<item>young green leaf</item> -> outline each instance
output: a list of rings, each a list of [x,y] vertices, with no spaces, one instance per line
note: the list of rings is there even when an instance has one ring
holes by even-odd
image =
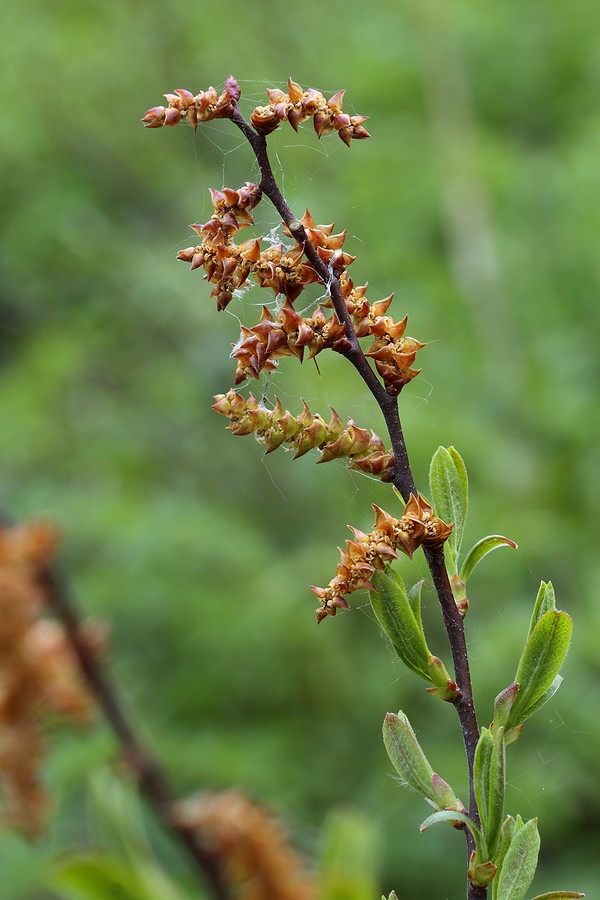
[[[500,727],[506,727],[511,710],[517,695],[520,689],[520,685],[515,682],[504,689],[501,693],[496,696],[494,704],[494,716],[492,724],[492,731],[496,730]]]
[[[468,876],[470,881],[475,885],[479,887],[487,887],[494,878],[497,872],[497,866],[489,860],[483,863],[477,863],[474,858],[470,863],[468,870]]]
[[[525,900],[525,896],[535,873],[540,844],[540,840],[537,828],[537,819],[532,819],[517,830],[506,852],[498,877],[496,900]]]
[[[550,891],[550,894],[538,894],[537,897],[533,897],[532,900],[567,900],[571,897],[585,897],[585,894],[580,894],[576,891]]]
[[[500,837],[494,861],[497,867],[497,875],[500,871],[507,851],[517,831],[523,826],[523,821],[519,815],[516,819],[509,815],[505,819],[502,826]],[[492,884],[492,900],[497,900],[497,896],[498,876]]]
[[[536,598],[530,624],[529,633],[530,635],[542,615],[548,611],[556,609],[555,594],[553,586],[551,582],[546,583],[542,581]]]
[[[435,686],[431,688],[427,688],[427,692],[448,702],[453,702],[456,698],[458,694],[458,687],[455,681],[451,679],[448,672],[442,661],[431,653],[427,663],[431,681]]]
[[[421,612],[421,596],[424,580],[422,579],[417,582],[408,590],[407,595],[415,620],[423,632]],[[400,579],[400,576],[390,567],[388,570],[388,574],[392,574],[396,579]]]
[[[516,549],[518,545],[513,541],[501,535],[489,535],[478,541],[469,551],[461,567],[459,575],[460,579],[466,584],[473,571],[480,561],[488,554],[499,547],[506,546]]]
[[[344,900],[362,900],[376,897],[378,890],[377,870],[379,861],[378,856],[378,849],[381,845],[381,837],[375,824],[371,819],[356,811],[345,808],[336,810],[327,817],[322,835],[319,874],[319,898],[344,898]]]
[[[488,790],[491,755],[492,755],[493,743],[492,733],[486,728],[482,728],[480,737],[476,747],[474,759],[474,780],[475,794],[484,833],[487,831],[488,809]]]
[[[135,860],[129,863],[99,852],[90,851],[70,854],[52,866],[46,885],[66,900],[104,900],[108,897],[118,897],[126,900],[184,900],[185,894],[167,875],[165,871],[154,865],[147,869],[148,863],[141,860]]]
[[[453,572],[457,573],[457,562],[460,549],[468,505],[468,481],[466,469],[464,462],[454,447],[449,448],[439,447],[432,458],[429,476],[431,494],[437,515],[449,524],[454,522],[454,528],[446,543],[452,563]]]
[[[423,832],[432,825],[444,822],[454,823],[461,822],[468,828],[474,838],[476,850],[476,863],[482,863],[488,861],[489,857],[485,840],[481,831],[475,823],[466,814],[451,810],[442,810],[434,813],[421,823],[419,830]]]
[[[440,808],[455,808],[462,812],[464,808],[463,804],[459,801],[450,785],[436,773],[432,774],[432,784],[434,793],[437,801],[436,806]]]
[[[404,583],[399,575],[387,572],[375,571],[370,579],[377,590],[370,592],[370,600],[377,619],[391,641],[396,652],[408,668],[427,681],[432,681],[427,663],[430,655],[425,639],[420,614],[416,616],[405,589]]]
[[[527,718],[534,714],[536,712],[551,699],[560,687],[564,679],[561,675],[557,675],[552,682],[550,686],[539,699],[529,706],[527,710]]]
[[[564,612],[552,609],[542,615],[528,637],[514,680],[520,684],[520,690],[509,714],[507,729],[520,724],[532,714],[555,692],[559,684],[554,683],[568,650],[572,629],[572,619]]]
[[[383,726],[383,739],[389,757],[404,784],[418,793],[434,806],[439,806],[433,784],[433,778],[434,772],[419,743],[407,717],[403,712],[399,711],[397,715],[390,713],[386,715]]]
[[[553,892],[546,893],[542,895],[538,895],[531,900],[569,900],[569,898],[584,898],[585,894],[577,892],[567,891],[551,891]]]
[[[506,786],[504,729],[501,727],[492,734],[492,750],[490,755],[487,808],[487,827],[484,831],[490,857],[494,858],[500,836],[503,821]]]

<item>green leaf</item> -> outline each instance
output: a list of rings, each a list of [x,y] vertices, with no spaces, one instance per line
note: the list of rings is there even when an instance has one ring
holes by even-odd
[[[554,587],[551,582],[541,582],[535,602],[530,624],[529,633],[530,635],[542,615],[551,610],[555,610],[556,608]]]
[[[459,804],[463,808],[450,785],[436,773],[434,772],[432,776],[432,784],[435,797],[437,801],[436,806],[440,808],[458,808]]]
[[[559,684],[554,683],[568,650],[572,629],[572,619],[564,612],[552,609],[542,615],[528,637],[514,680],[520,684],[520,690],[512,707],[507,724],[507,728],[520,724],[537,710],[557,689]]]
[[[421,596],[424,580],[422,579],[417,582],[408,590],[407,595],[415,620],[421,627],[421,631],[423,632],[421,612]],[[390,567],[387,574],[391,574],[398,579],[401,577]]]
[[[494,858],[500,835],[503,822],[505,794],[506,790],[505,757],[504,729],[501,727],[492,734],[493,745],[490,757],[487,808],[487,827],[484,831],[490,857]]]
[[[432,458],[429,475],[430,489],[436,514],[448,524],[454,523],[454,528],[446,543],[453,565],[453,571],[457,573],[457,562],[460,549],[468,505],[468,481],[466,469],[464,462],[454,447],[449,448],[439,447]]]
[[[515,682],[510,685],[497,695],[494,704],[494,716],[492,724],[492,732],[496,731],[500,727],[506,727],[510,713],[517,695],[520,689],[520,685]]]
[[[540,844],[540,840],[537,828],[537,819],[532,819],[517,830],[506,852],[498,877],[496,900],[523,900],[535,874]]]
[[[458,821],[464,823],[473,836],[476,847],[476,862],[487,862],[489,857],[485,840],[481,831],[475,823],[465,814],[456,811],[446,810],[442,810],[434,813],[421,823],[419,830],[423,832],[432,825],[444,822],[453,823]]]
[[[428,669],[431,680],[435,687],[426,689],[428,692],[449,702],[453,702],[456,698],[458,693],[458,687],[455,681],[451,679],[442,661],[437,657],[430,654],[428,661]]]
[[[493,732],[483,727],[475,752],[474,763],[474,783],[476,799],[490,858],[494,860],[496,850],[501,833],[506,785],[505,774],[505,754],[504,729],[501,727]]]
[[[480,737],[476,747],[474,759],[474,780],[475,794],[483,829],[485,834],[487,829],[488,809],[488,791],[490,764],[493,746],[493,741],[492,734],[488,728],[482,728]]]
[[[376,897],[379,885],[377,876],[378,860],[378,848],[382,845],[378,830],[372,820],[352,809],[340,809],[327,816],[323,833],[320,870],[318,879],[320,888],[319,897],[323,900],[363,900],[367,897]]]
[[[91,852],[76,854],[60,861],[53,869],[47,882],[47,886],[69,900],[104,900],[108,897],[118,897],[124,900],[157,900],[157,894],[148,894],[133,868],[121,861],[100,853]]]
[[[517,831],[523,826],[523,822],[520,816],[515,819],[510,815],[505,818],[503,823],[497,850],[495,857],[495,861],[497,868],[497,876],[492,885],[492,900],[496,900],[499,873],[501,869],[507,851]]]
[[[474,862],[470,863],[468,870],[468,876],[470,881],[475,885],[481,887],[487,887],[494,878],[497,872],[497,867],[492,861],[487,861],[483,863],[478,863]]]
[[[460,579],[466,583],[477,565],[488,554],[499,547],[506,546],[516,549],[518,545],[513,541],[501,535],[488,535],[477,542],[469,551],[461,567],[459,575]]]
[[[104,845],[111,847],[113,854],[101,857],[103,865],[108,859],[107,865],[121,865],[121,859],[125,862],[131,878],[135,880],[138,900],[184,900],[181,890],[158,861],[147,835],[138,794],[106,767],[95,772],[90,781],[90,795],[93,827]],[[79,867],[78,857],[73,857],[75,868]],[[95,866],[94,856],[91,864]]]
[[[375,571],[370,579],[377,590],[370,592],[370,600],[377,619],[391,641],[396,652],[408,668],[427,681],[431,681],[428,665],[430,654],[425,639],[420,615],[415,616],[401,577],[395,573]]]
[[[418,793],[436,808],[438,803],[433,784],[433,778],[434,772],[419,743],[407,717],[403,712],[399,711],[398,715],[390,713],[386,715],[383,726],[383,739],[389,757],[404,784]]]
[[[577,892],[567,891],[551,891],[553,892],[546,893],[542,895],[538,895],[531,900],[568,900],[568,898],[584,898],[585,894]]]
[[[528,707],[527,713],[527,717],[529,717],[535,713],[553,697],[560,687],[564,679],[561,675],[557,675],[548,689],[535,703]]]

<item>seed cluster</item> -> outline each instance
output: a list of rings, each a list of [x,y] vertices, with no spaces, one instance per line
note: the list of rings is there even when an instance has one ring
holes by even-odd
[[[411,368],[418,352],[426,344],[405,335],[408,318],[406,315],[399,323],[386,314],[393,298],[393,294],[386,298],[373,304],[369,303],[366,297],[367,284],[355,288],[351,279],[345,271],[340,278],[340,286],[358,338],[371,336],[375,339],[364,355],[374,359],[376,367],[385,384],[388,393],[395,395],[399,393],[403,386],[419,374],[420,370]],[[324,306],[332,305],[330,299]]]
[[[261,187],[248,182],[236,191],[228,188],[210,191],[214,213],[207,223],[192,225],[202,242],[179,252],[178,258],[190,263],[192,270],[202,268],[216,298],[218,311],[226,308],[235,292],[251,278],[261,287],[271,289],[279,301],[274,311],[263,305],[260,321],[252,327],[244,326],[230,356],[236,361],[235,385],[276,369],[282,357],[313,358],[326,348],[345,354],[353,349],[347,326],[350,321],[357,338],[372,340],[364,355],[372,359],[388,393],[394,396],[421,371],[413,367],[417,353],[425,344],[406,335],[407,318],[397,321],[387,314],[393,295],[371,304],[366,296],[367,285],[355,286],[347,271],[356,258],[345,251],[346,230],[334,234],[334,225],[317,225],[309,211],[282,232],[291,243],[272,243],[263,251],[258,236],[236,244],[235,238],[241,229],[254,223],[250,212],[261,201]],[[233,389],[215,397],[214,409],[230,419],[229,429],[236,435],[254,434],[269,452],[286,443],[298,458],[312,448],[320,451],[320,462],[342,457],[349,458],[349,467],[391,482],[395,464],[393,452],[386,451],[380,438],[349,420],[345,425],[334,410],[328,424],[304,404],[301,415],[294,416],[278,402],[269,410],[251,393],[247,399]],[[326,588],[312,587],[319,600],[318,621],[348,606],[345,595],[370,586],[370,575],[390,562],[400,550],[410,556],[417,546],[440,547],[453,528],[436,518],[423,497],[411,497],[401,518],[396,519],[377,507],[374,531],[367,535],[354,529],[355,540],[348,542],[335,577]],[[343,90],[326,100],[319,91],[304,89],[289,79],[287,93],[278,89],[268,90],[269,104],[255,108],[250,121],[257,134],[268,135],[286,120],[296,129],[311,118],[318,138],[335,130],[345,143],[368,137],[363,116],[350,116],[342,111]],[[194,126],[213,117],[231,115],[239,125],[239,87],[231,75],[221,96],[212,88],[195,96],[183,90],[167,95],[168,107],[149,109],[143,120],[147,126],[173,125],[185,118]],[[317,282],[327,290],[328,296],[308,317],[295,310],[294,303],[307,285]],[[335,310],[331,291],[334,282],[347,311]],[[327,269],[327,277],[314,258],[316,254]]]
[[[344,90],[338,91],[327,101],[319,91],[313,89],[303,90],[301,86],[289,79],[287,93],[277,89],[266,90],[270,101],[268,105],[257,107],[251,115],[252,126],[260,133],[266,135],[278,128],[281,122],[287,120],[297,132],[299,125],[312,118],[315,131],[319,138],[335,130],[343,142],[349,147],[351,139],[365,139],[370,136],[363,124],[369,117],[361,116],[350,116],[342,111]]]
[[[347,547],[345,551],[340,548],[341,559],[334,577],[326,588],[312,586],[311,589],[322,605],[317,609],[317,619],[319,623],[328,616],[335,616],[338,608],[349,609],[345,596],[358,590],[374,590],[370,577],[376,569],[383,570],[393,559],[398,558],[398,550],[410,557],[420,545],[432,549],[440,547],[453,530],[453,525],[448,525],[433,515],[433,508],[420,496],[411,495],[401,518],[395,518],[374,504],[376,519],[373,530],[367,534],[351,526],[355,539],[347,541]]]
[[[283,444],[288,444],[290,450],[295,450],[295,458],[299,458],[312,449],[318,449],[321,454],[320,463],[340,458],[349,458],[349,468],[359,470],[385,481],[391,481],[395,461],[392,451],[385,451],[381,438],[373,432],[359,427],[350,419],[345,426],[337,411],[331,409],[331,420],[327,424],[318,413],[313,415],[305,402],[301,414],[295,417],[277,401],[273,409],[268,409],[251,394],[248,399],[231,389],[228,393],[215,396],[213,409],[230,419],[229,429],[236,435],[254,434],[260,443],[266,447],[267,452],[271,452]]]

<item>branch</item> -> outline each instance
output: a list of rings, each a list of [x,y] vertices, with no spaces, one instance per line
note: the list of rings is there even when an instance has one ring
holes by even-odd
[[[111,726],[121,746],[126,760],[138,779],[140,788],[146,799],[167,831],[171,832],[187,850],[189,856],[202,880],[209,883],[217,900],[228,900],[229,896],[217,854],[200,843],[190,831],[178,824],[171,813],[174,803],[173,794],[162,768],[135,734],[107,677],[81,636],[81,623],[78,613],[65,584],[56,573],[47,569],[40,575],[40,583],[45,595],[48,607],[55,612],[63,624],[87,684]]]
[[[261,173],[260,187],[279,213],[292,235],[303,248],[306,256],[326,287],[338,317],[346,326],[346,336],[352,346],[344,354],[360,374],[377,403],[385,420],[396,462],[393,483],[407,502],[411,493],[417,494],[399,415],[398,398],[388,393],[371,368],[358,341],[341,289],[339,280],[322,260],[309,240],[305,230],[286,202],[276,181],[268,155],[266,138],[254,131],[242,115],[236,101],[231,119],[246,137],[255,154]],[[474,706],[463,620],[455,603],[442,551],[425,550],[425,556],[442,611],[444,624],[448,635],[459,694],[454,704],[459,718],[468,765],[470,798],[469,815],[479,825],[480,821],[474,793],[473,776],[473,760],[479,732]],[[469,900],[480,900],[487,895],[478,888],[474,894],[469,888]],[[472,850],[472,838],[466,831],[468,853]]]

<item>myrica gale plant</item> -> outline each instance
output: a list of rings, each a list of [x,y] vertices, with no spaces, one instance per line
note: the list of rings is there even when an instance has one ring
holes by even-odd
[[[335,131],[346,146],[369,137],[364,118],[343,112],[344,90],[329,97],[288,80],[287,90],[268,90],[268,102],[252,111],[249,121],[240,113],[240,85],[229,75],[221,92],[211,87],[196,94],[182,89],[166,95],[167,105],[152,107],[142,119],[149,129],[227,119],[242,132],[254,152],[260,172],[260,182],[210,191],[213,211],[207,222],[192,225],[198,242],[177,254],[193,270],[202,269],[220,312],[252,282],[272,293],[256,324],[243,327],[231,354],[233,387],[214,397],[213,406],[236,436],[253,435],[268,453],[283,445],[297,458],[315,449],[320,463],[344,458],[348,467],[390,485],[390,511],[373,504],[375,520],[370,533],[354,528],[328,585],[310,587],[318,602],[317,623],[350,609],[349,597],[357,591],[368,592],[373,613],[401,662],[427,685],[429,695],[453,705],[458,717],[468,769],[469,793],[464,804],[450,784],[432,768],[405,711],[385,715],[382,740],[402,784],[418,794],[434,809],[419,828],[445,823],[463,832],[466,843],[466,894],[474,900],[526,900],[535,873],[540,843],[536,818],[526,821],[505,811],[507,750],[520,739],[526,721],[557,692],[573,626],[569,615],[557,608],[552,583],[541,583],[514,681],[498,692],[488,728],[479,726],[474,705],[464,624],[469,607],[468,584],[474,569],[493,549],[517,546],[503,535],[485,535],[464,553],[462,543],[468,508],[468,477],[463,459],[454,447],[439,447],[431,459],[428,498],[415,486],[397,403],[404,386],[419,375],[415,357],[426,345],[407,334],[407,318],[391,315],[392,296],[371,302],[365,285],[355,285],[348,271],[355,259],[345,248],[346,232],[318,223],[307,209],[300,218],[292,212],[276,182],[267,150],[268,136],[287,120],[294,130],[310,120],[319,139]],[[160,765],[135,733],[103,668],[106,631],[97,623],[81,622],[63,579],[55,571],[56,530],[46,524],[14,525],[6,520],[0,529],[0,769],[5,819],[32,837],[40,833],[47,815],[48,797],[38,776],[45,743],[40,714],[87,722],[99,706],[112,727],[140,790],[167,828],[187,850],[201,882],[218,900],[332,900],[340,896],[324,874],[311,876],[285,842],[277,825],[258,805],[232,790],[177,801]],[[278,399],[272,406],[244,386],[276,369],[285,358],[312,359],[328,349],[341,355],[358,371],[383,416],[389,442],[332,409],[323,416],[304,403],[298,412],[287,410]],[[156,864],[134,816],[131,827],[145,864],[134,862],[128,867],[96,852],[63,859],[54,868],[49,887],[68,896],[85,875],[107,896],[118,886],[128,900],[181,900],[183,893]],[[411,558],[422,549],[438,600],[452,656],[451,672],[429,645],[421,614],[421,580],[409,585],[393,566],[401,555]],[[252,212],[266,196],[282,218],[280,242],[257,235],[240,241],[239,232],[254,225]],[[320,284],[325,296],[308,315],[295,304],[309,284]],[[553,891],[533,900],[583,897],[577,892]],[[399,885],[387,900],[405,900]],[[116,790],[101,783],[97,795]]]
[[[398,394],[421,371],[413,367],[423,343],[406,335],[407,318],[395,319],[388,312],[393,297],[369,302],[366,285],[356,287],[347,271],[356,258],[344,250],[346,232],[333,233],[333,225],[317,225],[308,210],[299,218],[290,209],[275,180],[267,151],[267,136],[287,120],[294,130],[311,118],[318,139],[335,130],[346,145],[369,137],[363,116],[351,116],[343,111],[343,90],[326,100],[322,93],[288,80],[287,91],[268,90],[268,103],[253,110],[249,123],[239,110],[239,84],[230,76],[220,94],[212,87],[195,95],[184,89],[166,95],[167,105],[151,108],[142,119],[150,129],[187,121],[193,128],[214,118],[227,118],[243,133],[255,154],[260,171],[260,183],[211,191],[214,212],[206,223],[191,225],[201,241],[177,254],[208,280],[220,311],[249,279],[274,292],[275,310],[264,307],[258,324],[244,327],[231,355],[236,362],[235,386],[275,369],[284,357],[312,358],[326,349],[342,354],[359,372],[384,416],[391,447],[387,450],[381,438],[332,412],[329,421],[305,407],[296,416],[277,401],[273,408],[233,389],[215,397],[214,409],[229,419],[229,428],[236,435],[254,434],[270,453],[283,443],[299,456],[313,449],[320,453],[319,463],[345,457],[349,466],[391,483],[403,507],[397,516],[375,506],[375,524],[368,535],[354,528],[334,576],[326,587],[311,587],[319,602],[317,622],[350,608],[347,597],[355,591],[369,591],[374,613],[403,664],[429,684],[428,693],[454,705],[459,718],[469,774],[469,803],[466,808],[443,778],[433,771],[404,712],[387,714],[383,727],[385,747],[402,781],[436,810],[421,824],[421,831],[444,821],[464,831],[468,850],[467,897],[481,900],[491,888],[493,900],[523,900],[535,873],[539,844],[537,821],[505,814],[506,748],[518,740],[526,720],[556,692],[561,682],[560,670],[568,650],[572,625],[569,614],[557,609],[551,583],[541,583],[514,682],[497,694],[491,726],[480,728],[475,714],[464,625],[468,609],[467,584],[476,566],[493,549],[517,544],[500,535],[485,536],[461,556],[463,532],[468,509],[468,479],[465,465],[456,448],[438,448],[430,464],[430,504],[415,486],[398,413]],[[392,565],[401,553],[410,557],[421,547],[433,579],[452,653],[454,677],[428,646],[421,617],[420,583],[408,588]],[[283,219],[282,243],[262,249],[260,236],[237,242],[237,233],[253,223],[251,211],[266,195]],[[321,283],[328,296],[307,317],[298,312],[293,305],[308,283]],[[582,896],[558,891],[545,897]]]

